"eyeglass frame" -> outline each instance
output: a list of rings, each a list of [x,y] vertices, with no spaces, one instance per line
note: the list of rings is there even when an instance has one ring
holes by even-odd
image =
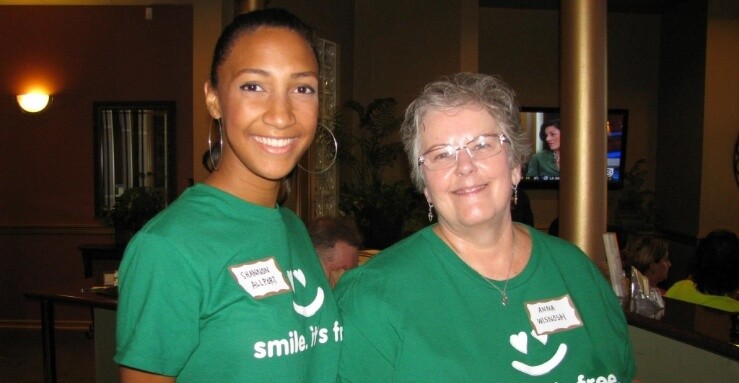
[[[444,144],[436,145],[422,154],[418,158],[418,166],[420,167],[426,164],[426,160],[425,156],[430,152],[444,148],[449,148],[454,149],[455,160],[450,166],[437,169],[429,169],[427,165],[426,166],[426,170],[433,171],[442,170],[451,168],[457,164],[459,160],[459,153],[462,149],[466,150],[471,159],[479,160],[489,158],[496,156],[502,152],[503,144],[507,142],[510,146],[510,140],[504,133],[490,133],[480,135],[474,138],[462,146],[455,146],[451,144]],[[499,138],[500,146],[500,151],[488,157],[478,158],[475,157],[470,149],[469,145],[483,137],[491,137],[495,136]]]

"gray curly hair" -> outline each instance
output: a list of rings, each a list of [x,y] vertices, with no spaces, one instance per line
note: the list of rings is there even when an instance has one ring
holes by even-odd
[[[427,84],[421,93],[407,108],[401,130],[402,141],[410,164],[412,181],[419,191],[423,191],[425,185],[419,163],[420,149],[419,131],[422,127],[424,118],[429,111],[448,110],[458,109],[470,105],[479,105],[492,115],[497,122],[503,134],[507,137],[510,143],[508,158],[512,169],[527,162],[531,153],[530,137],[527,131],[521,128],[519,118],[519,107],[515,98],[515,93],[499,76],[471,73],[456,73]]]

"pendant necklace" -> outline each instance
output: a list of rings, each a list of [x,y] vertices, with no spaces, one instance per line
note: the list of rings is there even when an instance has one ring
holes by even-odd
[[[514,261],[516,252],[516,239],[515,228],[511,228],[513,229],[513,247],[512,254],[504,285],[502,289],[500,288],[489,279],[483,275],[478,272],[481,277],[492,286],[501,293],[501,305],[506,306],[508,302],[507,289],[508,282],[509,282],[512,269],[512,265]],[[458,252],[451,242],[447,239],[445,235],[441,229],[439,229],[439,233],[440,233],[444,241],[449,244],[453,251]]]
[[[515,227],[513,230],[513,249],[510,263],[503,289],[501,289],[488,278],[481,275],[481,276],[485,280],[497,290],[501,293],[502,298],[500,303],[504,306],[506,306],[508,302],[508,297],[506,291],[512,269],[512,265],[514,261],[516,252],[516,246]]]

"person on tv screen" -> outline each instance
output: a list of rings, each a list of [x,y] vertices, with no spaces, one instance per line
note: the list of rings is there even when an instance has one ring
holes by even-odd
[[[569,382],[586,381],[631,382],[636,371],[625,315],[609,283],[591,260],[573,244],[512,221],[510,206],[522,177],[521,165],[528,159],[531,146],[527,131],[521,127],[514,91],[497,76],[459,72],[428,84],[407,109],[401,131],[415,187],[422,191],[429,205],[429,219],[437,214],[439,220],[375,255],[360,267],[348,271],[340,278],[335,291],[344,326],[338,382]]]
[[[545,121],[541,126],[539,132],[539,136],[542,141],[546,143],[545,147],[540,151],[533,155],[528,165],[526,176],[528,178],[547,180],[548,179],[559,179],[560,159],[560,137],[561,129],[559,119]]]

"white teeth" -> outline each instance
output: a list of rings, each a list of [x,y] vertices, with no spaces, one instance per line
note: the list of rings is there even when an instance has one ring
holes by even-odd
[[[258,136],[254,137],[254,139],[259,142],[266,145],[274,147],[284,147],[290,144],[290,143],[294,140],[290,138],[288,139],[280,139],[265,137]]]

